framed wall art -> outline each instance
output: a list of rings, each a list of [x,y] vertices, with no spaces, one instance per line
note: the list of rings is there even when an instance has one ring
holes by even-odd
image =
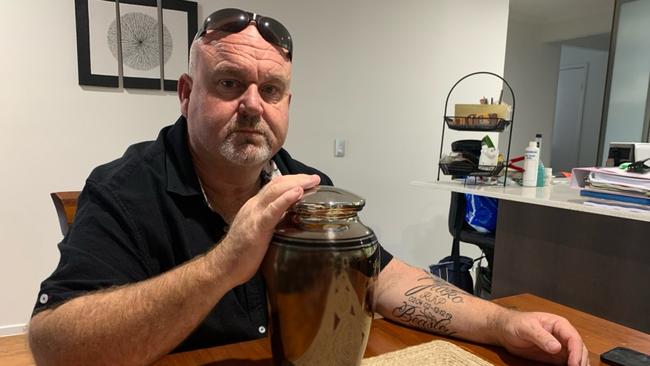
[[[176,90],[176,79],[187,70],[189,46],[197,29],[197,7],[195,2],[180,0],[75,0],[77,25],[77,33],[79,84],[112,87],[118,87],[120,77],[125,88]]]

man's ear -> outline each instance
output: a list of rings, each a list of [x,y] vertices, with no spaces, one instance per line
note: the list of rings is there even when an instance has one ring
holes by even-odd
[[[180,103],[181,112],[183,116],[187,118],[188,107],[189,103],[190,95],[192,90],[192,86],[193,80],[189,75],[184,73],[180,77],[178,81],[178,85],[177,90]]]

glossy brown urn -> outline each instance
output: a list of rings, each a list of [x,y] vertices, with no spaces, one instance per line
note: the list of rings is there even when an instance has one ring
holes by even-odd
[[[356,195],[335,187],[319,186],[294,205],[277,227],[262,267],[267,286],[271,317],[270,331],[274,364],[283,366],[360,365],[367,342],[373,313],[374,287],[379,271],[379,248],[373,231],[360,222],[357,213],[363,208],[365,201]]]

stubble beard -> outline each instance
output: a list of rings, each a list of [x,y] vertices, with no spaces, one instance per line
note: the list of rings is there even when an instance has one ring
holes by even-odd
[[[239,118],[229,126],[226,138],[219,148],[220,154],[227,160],[235,165],[244,166],[250,166],[259,165],[264,163],[271,159],[272,155],[270,138],[271,132],[266,123],[261,121],[260,117],[245,118]],[[235,131],[240,128],[254,129],[262,134],[254,136],[242,136]],[[260,144],[260,136],[263,140]]]

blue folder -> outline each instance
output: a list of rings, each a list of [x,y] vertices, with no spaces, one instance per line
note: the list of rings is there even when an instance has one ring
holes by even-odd
[[[598,191],[583,189],[580,191],[580,195],[583,196],[617,201],[645,205],[650,206],[650,198],[648,197],[624,195],[620,194]]]

